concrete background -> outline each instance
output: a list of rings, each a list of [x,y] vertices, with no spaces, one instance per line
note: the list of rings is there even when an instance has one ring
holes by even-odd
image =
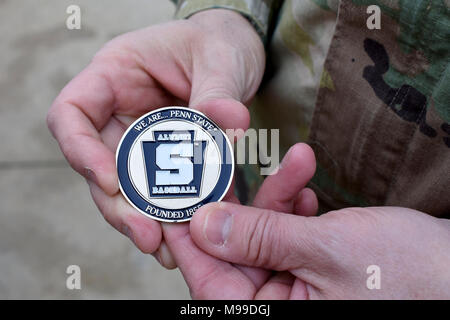
[[[90,197],[87,185],[66,163],[47,129],[45,122],[46,113],[53,100],[66,83],[87,65],[94,53],[108,40],[125,32],[170,19],[175,8],[170,0],[0,0],[1,57],[0,62],[0,284],[0,299],[22,298],[27,299],[88,299],[92,298],[109,299],[123,298],[168,299],[189,298],[189,292],[178,270],[168,271],[160,267],[151,256],[142,254],[131,242],[113,229],[104,221]],[[82,12],[82,30],[66,30],[66,8],[72,4],[80,5]],[[66,287],[66,268],[73,263],[81,267],[82,289],[70,291]]]

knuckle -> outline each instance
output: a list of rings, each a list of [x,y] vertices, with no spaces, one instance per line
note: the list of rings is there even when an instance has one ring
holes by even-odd
[[[327,213],[321,217],[322,221],[326,227],[320,230],[315,230],[317,240],[315,248],[323,252],[323,256],[334,258],[337,262],[340,258],[336,256],[336,252],[343,252],[352,253],[358,252],[373,241],[378,238],[377,232],[380,230],[380,220],[378,214],[372,210],[364,208],[346,208]]]
[[[379,218],[382,213],[378,211],[373,209],[354,207],[356,208],[347,208],[331,212],[328,214],[324,215],[330,222],[334,222],[335,226],[339,228],[343,226],[342,222],[347,220],[352,222],[352,224],[357,225],[359,232],[369,232],[376,229],[376,227],[380,220]]]
[[[108,74],[112,71],[123,70],[134,68],[136,64],[135,61],[140,61],[140,57],[138,60],[138,55],[132,50],[126,47],[115,46],[111,46],[101,49],[94,57],[91,64],[97,67],[103,74]]]
[[[279,226],[277,215],[273,214],[269,211],[266,211],[252,226],[249,235],[248,247],[247,247],[245,260],[250,262],[253,265],[257,266],[272,267],[268,264],[276,265],[276,262],[272,260],[272,254],[279,250],[278,245],[278,235],[277,237]]]

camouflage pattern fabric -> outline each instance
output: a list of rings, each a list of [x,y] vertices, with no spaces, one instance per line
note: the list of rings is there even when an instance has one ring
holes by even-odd
[[[196,13],[207,9],[218,8],[230,9],[238,12],[245,16],[253,25],[262,38],[263,42],[266,42],[271,20],[277,11],[276,8],[281,2],[277,0],[172,0],[177,6],[176,17],[181,18],[187,18]]]
[[[267,26],[275,18],[277,22],[273,35],[267,35],[268,28],[263,27],[265,37],[271,39],[267,46],[268,62],[265,78],[252,109],[252,126],[256,128],[280,128],[282,154],[293,144],[300,141],[308,142],[316,153],[318,169],[310,185],[319,195],[322,211],[353,206],[381,206],[388,205],[412,208],[437,216],[449,215],[450,208],[450,0],[285,0],[276,16],[267,15]],[[368,18],[367,7],[375,4],[381,8],[381,30],[368,30],[366,23]],[[252,188],[257,188],[259,171],[248,165],[242,172]],[[247,5],[245,15],[251,17],[252,2],[262,2],[257,0],[236,0]],[[208,1],[183,0],[191,6],[190,13],[195,12],[195,4]],[[271,8],[281,1],[264,1]],[[210,3],[228,2],[211,0]]]

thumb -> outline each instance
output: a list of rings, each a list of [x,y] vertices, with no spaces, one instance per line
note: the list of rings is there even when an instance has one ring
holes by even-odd
[[[260,71],[244,71],[245,67],[240,59],[233,57],[228,48],[223,48],[215,44],[204,53],[196,55],[193,62],[193,71],[191,81],[192,85],[189,105],[211,117],[218,125],[224,129],[232,128],[245,130],[248,128],[250,119],[248,110],[245,104],[249,102],[255,94],[261,79]]]
[[[323,259],[325,253],[321,253],[323,247],[322,234],[318,227],[319,217],[303,217],[256,208],[222,202],[210,204],[199,209],[194,216],[190,224],[190,233],[196,244],[206,252],[220,259],[234,263],[280,271],[301,267],[306,263],[310,264],[314,260]]]
[[[215,122],[221,129],[241,129],[245,131],[248,129],[250,122],[250,116],[247,107],[239,101],[232,99],[214,99],[210,100],[207,100],[195,105],[191,105],[191,107],[203,113]]]

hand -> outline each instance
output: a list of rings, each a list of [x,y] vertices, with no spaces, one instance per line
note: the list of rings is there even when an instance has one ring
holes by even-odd
[[[247,290],[247,297],[264,299],[450,299],[450,221],[435,218],[411,209],[392,207],[364,208],[350,208],[328,213],[319,217],[302,217],[261,209],[225,203],[207,205],[199,210],[194,216],[190,226],[191,236],[198,247],[211,256],[234,263],[273,270],[281,272],[265,283],[256,293],[247,287],[241,288]],[[226,292],[232,285],[220,287],[217,281],[219,272],[231,274],[230,267],[215,271],[214,277],[207,273],[189,281],[197,280],[203,287],[191,282],[191,287],[200,291],[193,294],[206,298],[216,298],[224,294],[229,298],[241,298],[242,294],[233,287],[233,292]],[[369,276],[366,271],[372,264],[381,268],[381,290],[369,290],[365,284]],[[234,275],[235,286],[243,286],[244,282]],[[190,268],[200,267],[192,264]]]
[[[254,297],[257,292],[269,278],[272,272],[261,268],[255,268],[232,264],[218,259],[205,253],[194,244],[189,232],[189,225],[183,225],[163,224],[164,236],[173,255],[190,288],[193,298],[228,299],[249,299]],[[315,161],[314,154],[311,148],[303,143],[293,146],[284,158],[276,175],[267,177],[257,194],[253,205],[256,207],[289,212],[306,216],[316,215],[318,205],[316,196],[312,190],[304,187],[314,174],[315,168]],[[229,199],[237,204],[237,199]],[[228,206],[225,202],[218,206]],[[220,238],[214,238],[213,241],[220,241]]]
[[[109,42],[94,58],[90,65],[66,86],[54,102],[48,114],[48,126],[58,142],[65,156],[73,168],[87,179],[93,199],[107,221],[118,230],[130,237],[139,249],[146,253],[153,253],[160,247],[156,254],[161,262],[168,267],[174,267],[170,254],[162,239],[162,231],[159,223],[140,214],[127,203],[120,193],[114,154],[120,139],[126,129],[137,117],[156,108],[173,105],[188,105],[205,113],[223,128],[248,128],[249,114],[244,104],[249,102],[257,90],[264,71],[265,53],[259,37],[247,20],[237,13],[227,10],[208,10],[195,15],[188,20],[176,21],[147,28],[123,35]]]

